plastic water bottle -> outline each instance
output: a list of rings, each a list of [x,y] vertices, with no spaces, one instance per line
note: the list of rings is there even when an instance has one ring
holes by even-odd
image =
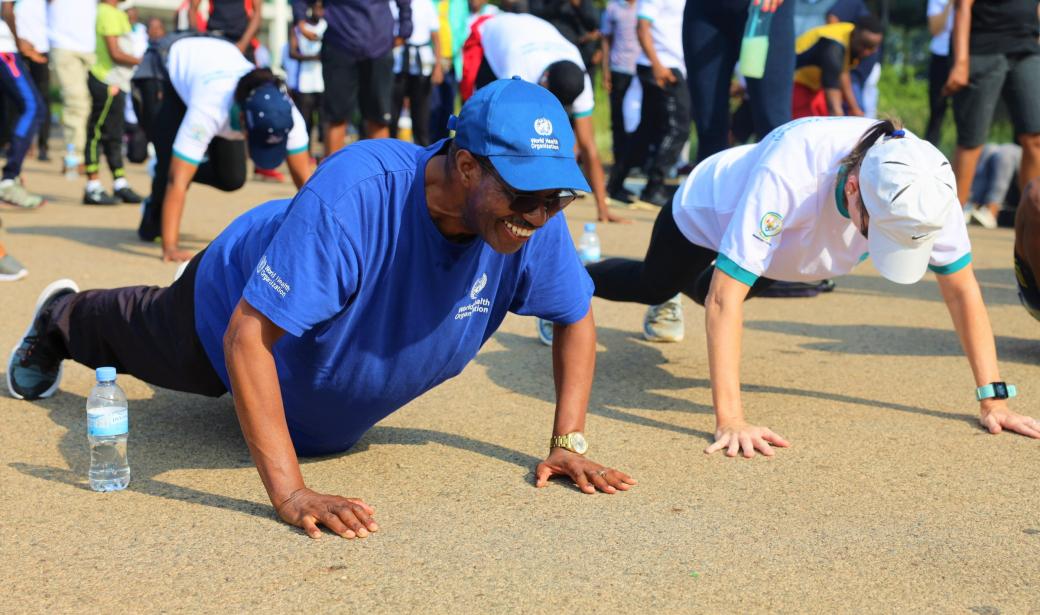
[[[76,180],[78,177],[78,170],[79,160],[76,154],[74,144],[70,143],[66,145],[66,151],[63,159],[64,169],[64,175],[67,180]]]
[[[125,394],[116,383],[116,370],[112,367],[101,367],[96,370],[97,383],[90,393],[86,403],[88,438],[91,454],[91,463],[88,475],[90,487],[96,491],[112,491],[124,489],[129,484],[130,474],[127,457],[128,417],[128,406]]]
[[[761,0],[752,0],[748,8],[748,18],[742,40],[739,62],[741,74],[748,78],[761,78],[764,74],[769,45],[769,34],[774,12],[763,12],[761,6]]]
[[[596,232],[596,224],[587,222],[584,226],[584,231],[579,240],[578,251],[580,259],[583,264],[595,263],[601,259],[601,252],[600,241]]]

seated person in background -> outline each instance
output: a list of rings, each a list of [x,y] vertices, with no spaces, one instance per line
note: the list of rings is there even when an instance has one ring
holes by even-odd
[[[162,58],[162,45],[153,46],[142,62],[148,70],[161,63],[157,71],[164,81],[162,98],[154,119],[144,122],[156,151],[156,166],[151,195],[145,202],[138,234],[143,241],[151,242],[161,235],[163,261],[186,261],[193,254],[179,248],[179,229],[188,187],[194,181],[229,192],[241,188],[246,178],[247,140],[249,156],[260,169],[274,169],[286,161],[297,188],[301,187],[312,173],[305,122],[291,101],[282,83],[270,70],[254,68],[233,43],[213,37],[189,36],[173,40]],[[151,73],[139,70],[134,79],[152,79]]]
[[[883,39],[883,27],[875,16],[868,15],[858,19],[856,23],[838,23],[813,28],[796,39],[796,64],[792,111],[792,118],[815,116],[845,116],[843,105],[847,101],[853,110],[859,109],[849,85],[848,71],[861,60],[877,52]]]
[[[1012,143],[1004,144],[988,144],[984,146],[972,181],[970,201],[965,205],[965,215],[966,221],[980,225],[986,228],[997,228],[997,215],[1007,201],[1010,190],[1014,184],[1022,158],[1022,147]]]
[[[615,216],[608,211],[605,177],[597,149],[593,122],[594,92],[578,48],[569,42],[548,22],[532,15],[504,13],[476,18],[471,29],[471,34],[463,47],[464,65],[460,93],[463,100],[469,99],[475,90],[497,79],[517,76],[526,81],[540,85],[552,92],[568,112],[575,135],[581,161],[595,198],[599,222],[624,222],[623,218]]]

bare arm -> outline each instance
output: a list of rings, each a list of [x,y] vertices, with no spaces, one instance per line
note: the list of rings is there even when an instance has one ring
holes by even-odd
[[[259,31],[262,24],[262,0],[252,0],[252,12],[249,18],[246,29],[236,45],[244,54]]]
[[[343,537],[365,536],[379,528],[370,516],[375,512],[363,501],[319,494],[306,488],[286,420],[277,371],[272,349],[285,332],[243,299],[239,301],[231,318],[222,343],[237,415],[243,435],[270,500],[279,516],[286,522],[304,529],[311,538],[318,538],[321,534],[317,524],[322,524]]]
[[[559,436],[578,431],[584,432],[586,415],[595,368],[596,332],[591,309],[579,322],[568,325],[554,325],[552,356],[557,402],[552,435]],[[544,462],[540,463],[536,471],[536,486],[546,486],[549,477],[555,474],[568,475],[584,493],[595,493],[597,489],[606,493],[614,493],[618,490],[626,490],[636,482],[623,472],[603,467],[581,455],[562,448],[553,448]]]
[[[849,111],[848,115],[853,116],[863,116],[864,114],[855,97],[852,87],[850,71],[843,71],[840,78],[841,88],[841,93],[843,100],[848,106]],[[843,107],[839,106],[842,112],[835,115],[844,115]]]
[[[602,38],[602,46],[601,71],[603,87],[606,92],[610,93],[612,89],[612,82],[610,60],[610,52],[613,35],[607,35]]]
[[[928,25],[929,31],[932,36],[936,36],[944,30],[949,16],[955,4],[955,0],[949,0],[943,10],[939,13],[928,17]]]
[[[953,274],[937,276],[938,284],[974,376],[976,386],[1001,381],[993,332],[978,284],[970,264]],[[1034,438],[1040,438],[1040,425],[1028,417],[1024,417],[1010,410],[1006,400],[988,399],[980,402],[980,422],[993,433],[998,433],[1003,429],[1009,429]]]
[[[168,182],[162,208],[162,257],[164,261],[181,261],[188,260],[194,255],[179,248],[179,230],[188,188],[197,170],[198,166],[174,155],[171,159]]]
[[[188,10],[188,25],[189,29],[194,30],[196,25],[198,22],[198,16],[201,0],[191,0]]]
[[[845,97],[841,89],[837,88],[825,88],[824,92],[828,110],[828,114],[832,116],[845,116],[843,105]]]
[[[135,66],[140,63],[140,59],[123,51],[119,46],[118,41],[118,37],[114,36],[104,36],[106,47],[113,62],[123,66]]]
[[[652,35],[650,30],[651,22],[641,18],[637,20],[637,37],[640,45],[650,62],[655,80],[660,87],[664,88],[668,85],[675,83],[677,79],[670,69],[666,67],[660,62],[653,44]]]
[[[304,185],[311,175],[313,171],[310,156],[308,150],[301,151],[289,154],[286,159],[287,165],[294,182],[295,187],[299,189]]]
[[[751,425],[746,422],[740,395],[740,364],[743,323],[743,302],[751,288],[716,268],[705,303],[705,322],[709,361],[709,370],[716,421],[715,441],[704,451],[709,454],[725,448],[728,456],[734,457],[742,450],[745,457],[754,457],[756,449],[766,456],[774,455],[770,444],[783,447],[789,446],[787,441],[767,428]]]
[[[434,86],[439,85],[444,81],[444,70],[442,61],[442,48],[440,36],[438,31],[431,31],[431,44],[433,51],[435,60],[431,76],[431,81]]]
[[[577,145],[585,174],[589,181],[596,203],[598,220],[602,222],[627,222],[627,220],[611,214],[608,208],[606,190],[606,181],[595,140],[595,132],[592,115],[572,119]]]

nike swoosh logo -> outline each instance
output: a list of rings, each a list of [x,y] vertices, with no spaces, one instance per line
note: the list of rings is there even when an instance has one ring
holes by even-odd
[[[927,233],[923,233],[925,234],[916,235],[912,236],[911,239],[916,241],[927,236],[929,234]]]

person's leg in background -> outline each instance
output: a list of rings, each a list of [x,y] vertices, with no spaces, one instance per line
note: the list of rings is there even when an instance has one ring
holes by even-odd
[[[642,100],[640,104],[640,122],[635,131],[626,137],[626,150],[623,160],[615,163],[611,171],[607,184],[608,193],[622,191],[624,182],[633,168],[640,167],[646,170],[650,164],[652,156],[651,150],[659,140],[658,133],[664,132],[660,125],[664,119],[661,115],[663,111],[654,106],[659,97],[652,94],[647,98],[647,82],[655,92],[661,90],[654,81],[651,68],[637,65],[637,77],[642,88]]]
[[[633,79],[633,75],[617,71],[611,69],[610,76],[611,89],[609,95],[612,141],[613,165],[618,166],[623,165],[628,149],[629,135],[625,129],[623,104],[625,95]],[[626,203],[631,203],[634,199],[634,195],[626,190],[622,185],[608,185],[608,197]]]
[[[1009,68],[1003,94],[1014,128],[1017,140],[1022,149],[1022,157],[1019,172],[1019,183],[1022,188],[1031,181],[1040,177],[1040,77],[1040,54],[1032,54],[1027,56],[1008,59]]]
[[[291,91],[291,97],[295,105],[299,111],[304,120],[309,144],[312,140],[312,133],[314,126],[315,104],[315,96],[312,94],[307,94],[297,91]]]
[[[214,137],[207,150],[206,159],[198,168],[192,182],[210,186],[226,192],[231,192],[239,189],[245,184],[247,161],[248,156],[245,141],[239,139],[231,140],[220,137]]]
[[[430,136],[430,100],[432,88],[432,77],[420,74],[408,76],[408,91],[414,143],[425,147],[431,143]]]
[[[14,53],[0,53],[0,86],[5,96],[14,102],[18,113],[17,117],[13,122],[6,156],[7,160],[0,181],[0,200],[12,205],[27,209],[32,209],[44,204],[44,199],[40,196],[29,192],[21,185],[19,178],[24,160],[36,136],[44,110],[42,99],[36,89],[20,56]]]
[[[182,120],[186,113],[186,106],[169,82],[164,85],[161,100],[153,118],[149,123],[151,127],[149,138],[155,148],[156,158],[155,172],[153,176],[150,196],[146,199],[138,234],[141,241],[152,242],[160,236],[161,230],[162,209],[169,176],[169,169],[173,153],[173,145]]]
[[[113,111],[113,96],[109,86],[98,79],[91,73],[88,77],[88,89],[92,98],[92,105],[87,125],[87,140],[84,147],[84,166],[87,177],[87,182],[82,202],[87,205],[114,205],[118,202],[113,196],[105,191],[99,179],[100,159],[103,125]]]
[[[65,148],[71,143],[79,160],[84,160],[83,148],[87,138],[86,127],[91,107],[91,99],[87,84],[87,76],[94,61],[94,55],[81,53],[64,49],[52,49],[51,54],[54,61],[55,76],[57,77],[62,94],[63,105],[62,120]]]
[[[696,127],[698,140],[697,163],[729,146],[729,96],[731,77],[739,54],[741,33],[747,14],[746,10],[734,11],[714,7],[715,0],[687,0],[684,12],[683,33],[683,43],[689,88],[688,94],[693,112],[693,120]]]
[[[125,117],[126,93],[114,86],[110,86],[110,94],[112,98],[112,105],[108,116],[101,125],[101,145],[113,177],[113,196],[123,203],[132,204],[139,204],[144,199],[132,189],[126,177],[122,151],[125,128]]]
[[[655,92],[651,95],[654,99],[650,109],[660,114],[657,132],[658,138],[651,141],[657,144],[657,151],[648,164],[646,186],[640,197],[644,201],[660,206],[670,202],[672,193],[665,188],[664,181],[668,172],[677,162],[683,146],[689,137],[690,123],[690,107],[689,90],[682,72],[677,69],[671,69],[676,81],[662,88],[657,87]],[[648,93],[644,90],[644,105],[646,105]]]
[[[394,76],[392,51],[383,56],[360,62],[359,90],[358,94],[364,125],[365,138],[377,139],[389,137],[389,128],[391,121],[391,101]]]
[[[324,156],[330,156],[343,147],[346,141],[347,123],[352,121],[357,104],[359,92],[359,63],[347,57],[340,51],[328,44],[322,46],[321,56],[323,77],[326,89],[323,104],[326,126]]]
[[[957,145],[954,156],[953,167],[957,182],[958,199],[964,205],[970,197],[971,184],[982,148],[987,138],[991,121],[1009,69],[1007,58],[1002,54],[975,54],[970,56],[969,85],[953,96],[954,114],[957,127]]]
[[[408,75],[401,73],[395,73],[393,80],[391,98],[391,117],[389,125],[389,136],[393,138],[398,138],[398,126],[407,92]]]
[[[448,62],[444,71],[444,79],[442,83],[434,87],[431,96],[431,111],[430,115],[431,137],[431,142],[445,138],[449,135],[447,126],[450,115],[454,113],[454,108],[458,85],[452,64]]]
[[[0,282],[8,282],[20,280],[28,275],[28,270],[16,259],[11,254],[7,252],[3,244],[0,242]]]
[[[929,107],[930,113],[925,135],[926,140],[938,147],[941,141],[941,134],[942,126],[950,99],[942,94],[942,90],[948,78],[950,69],[949,56],[931,54],[928,71],[929,89]]]
[[[769,48],[763,77],[759,79],[746,79],[753,124],[756,135],[760,139],[776,128],[792,119],[792,108],[795,62],[795,39],[794,26],[795,2],[785,2],[778,7],[770,26]]]
[[[44,111],[41,117],[41,124],[38,131],[37,142],[37,158],[41,161],[49,161],[48,144],[51,128],[51,115],[49,106],[50,92],[50,68],[48,62],[49,54],[42,54],[45,62],[36,62],[31,60],[27,62],[31,77],[44,103]]]
[[[1022,189],[1022,197],[1016,212],[1015,222],[1014,263],[1020,301],[1026,309],[1035,319],[1040,320],[1040,278],[1036,275],[1040,270],[1040,179],[1033,179]]]

